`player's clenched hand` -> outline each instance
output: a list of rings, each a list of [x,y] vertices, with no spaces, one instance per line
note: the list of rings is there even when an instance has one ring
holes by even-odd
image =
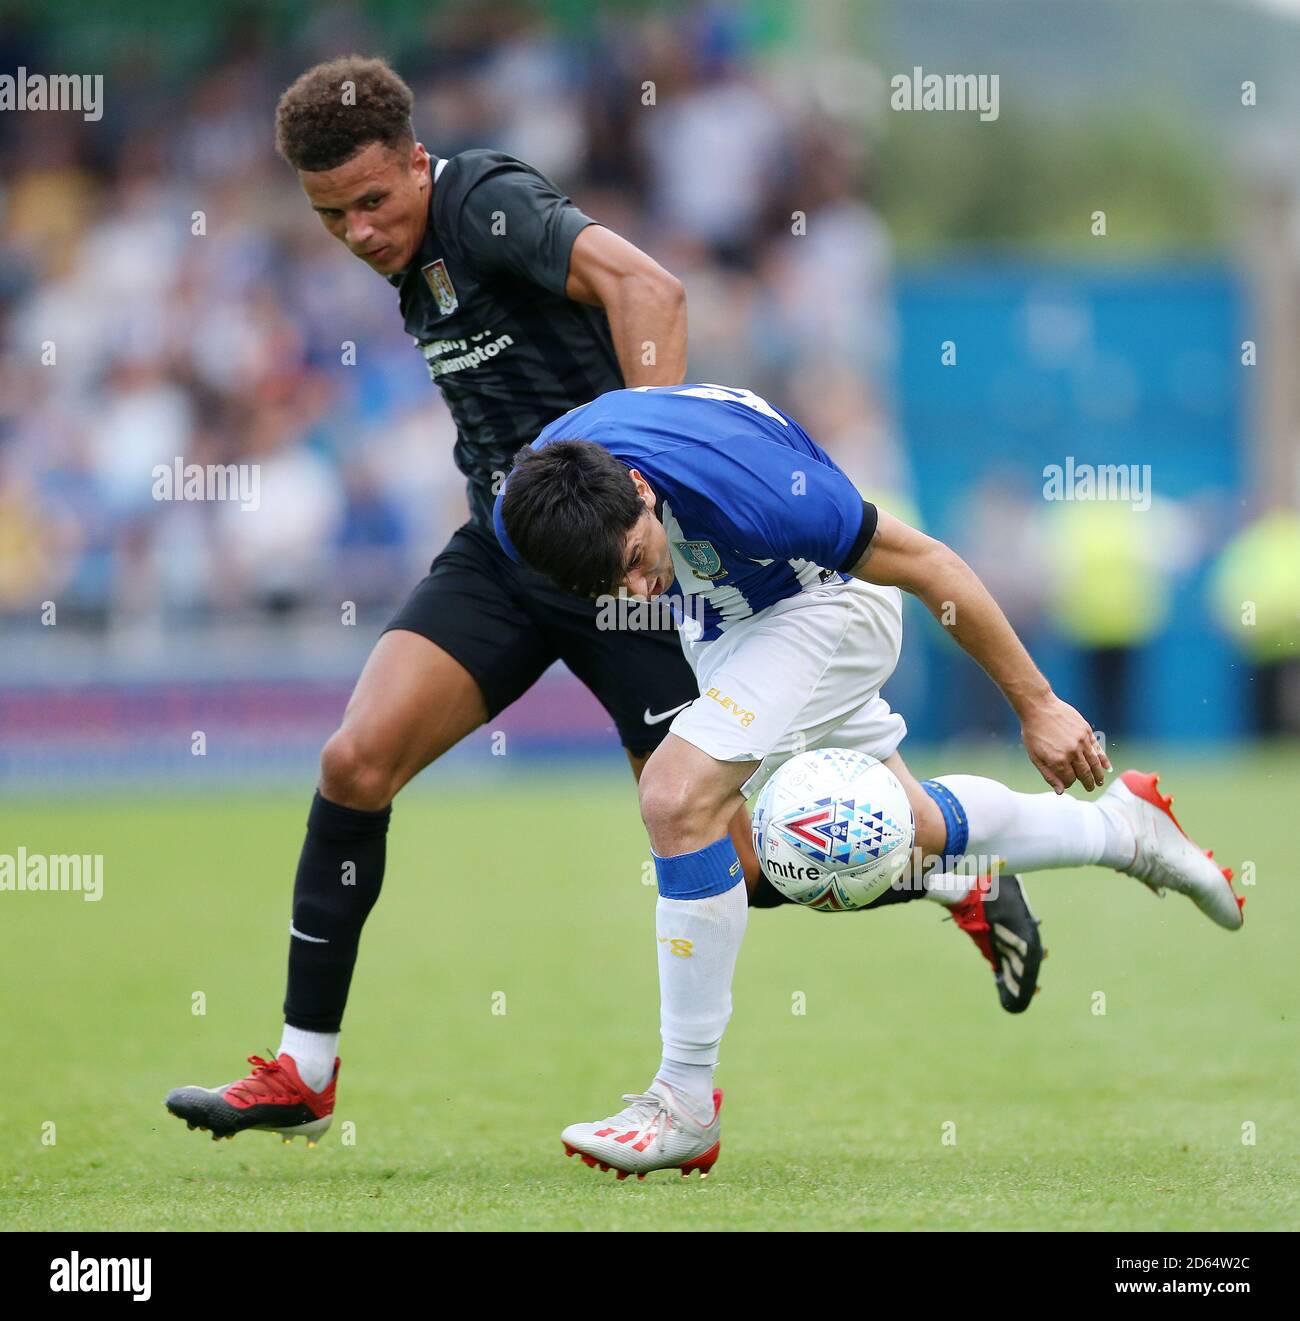
[[[1029,758],[1050,786],[1059,794],[1077,780],[1089,791],[1104,783],[1104,771],[1112,769],[1089,723],[1070,705],[1051,695],[1022,716],[1022,739]]]

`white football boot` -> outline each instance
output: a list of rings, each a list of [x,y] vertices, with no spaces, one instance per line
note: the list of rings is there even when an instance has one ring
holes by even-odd
[[[1242,927],[1244,898],[1237,895],[1232,888],[1232,870],[1215,865],[1212,852],[1202,851],[1183,831],[1170,809],[1172,798],[1157,791],[1158,775],[1129,770],[1122,773],[1104,793],[1100,802],[1118,811],[1131,827],[1137,842],[1133,863],[1119,870],[1142,881],[1160,897],[1166,888],[1188,896],[1213,922],[1231,931]]]
[[[625,1109],[602,1121],[572,1124],[561,1133],[566,1156],[580,1155],[586,1165],[606,1171],[614,1168],[620,1181],[635,1173],[640,1180],[653,1170],[679,1168],[684,1177],[698,1169],[702,1178],[707,1177],[720,1151],[720,1110],[724,1093],[716,1088],[713,1093],[714,1113],[710,1122],[704,1125],[685,1110],[668,1084],[656,1079],[646,1094],[624,1094]]]

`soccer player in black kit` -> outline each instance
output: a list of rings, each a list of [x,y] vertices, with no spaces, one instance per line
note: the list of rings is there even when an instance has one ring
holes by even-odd
[[[471,520],[457,531],[378,640],[335,732],[326,743],[294,886],[284,1033],[275,1058],[250,1057],[252,1074],[219,1088],[182,1087],[165,1098],[168,1110],[219,1139],[252,1127],[315,1140],[331,1123],[338,1072],[337,1042],[363,924],[380,891],[392,799],[410,779],[525,692],[558,658],[595,694],[615,723],[635,775],[666,734],[671,717],[698,697],[696,683],[673,630],[600,630],[595,603],[562,592],[503,554],[492,531],[492,502],[515,453],[556,417],[612,389],[681,383],[686,368],[686,307],[682,284],[636,247],[585,215],[535,169],[503,153],[477,149],[439,160],[414,138],[411,90],[384,61],[351,56],[314,66],[284,92],[276,112],[276,144],[329,232],[397,289],[402,315],[458,425],[454,461],[467,478]],[[951,912],[993,967],[1003,1007],[1018,1013],[1032,996],[1040,948],[1035,924],[1015,878],[1003,877],[996,894],[979,885]],[[785,901],[761,874],[743,809],[730,828],[754,906],[771,907]],[[876,905],[926,896],[919,890],[888,891]],[[1013,955],[1021,973],[1003,979],[1002,962]],[[1014,950],[989,933],[1000,928],[1016,937]]]

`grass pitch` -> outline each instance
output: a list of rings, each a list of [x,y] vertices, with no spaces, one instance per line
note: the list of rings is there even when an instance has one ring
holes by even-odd
[[[6,1228],[222,1230],[313,1229],[1293,1229],[1300,1226],[1294,1098],[1300,1091],[1300,990],[1294,945],[1300,897],[1291,861],[1296,753],[1153,758],[1187,828],[1231,864],[1254,863],[1243,932],[1223,933],[1177,895],[1160,902],[1136,882],[1096,870],[1040,874],[1028,883],[1050,953],[1032,1010],[1016,1019],[998,1009],[991,976],[969,940],[925,902],[874,914],[829,916],[789,909],[752,914],[718,1081],[727,1091],[722,1158],[707,1184],[664,1173],[622,1183],[563,1158],[557,1133],[567,1121],[602,1116],[649,1082],[658,1057],[652,872],[626,774],[582,778],[563,771],[483,789],[437,780],[398,801],[384,894],[367,927],[340,1051],[344,1061],[334,1127],[314,1152],[258,1133],[215,1144],[168,1115],[160,1102],[174,1084],[223,1082],[247,1072],[243,1057],[278,1044],[291,882],[309,797],[9,802],[0,807],[0,852],[104,853],[104,899],[89,904],[76,894],[0,893],[0,958],[8,1000],[0,1024],[7,1078],[0,1090],[0,1225]],[[1028,765],[916,755],[913,770],[980,769],[1035,788]]]

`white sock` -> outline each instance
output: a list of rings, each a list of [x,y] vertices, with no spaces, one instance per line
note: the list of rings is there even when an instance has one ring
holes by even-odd
[[[339,1038],[339,1034],[307,1031],[290,1026],[285,1023],[278,1053],[286,1053],[293,1058],[303,1083],[314,1092],[319,1092],[328,1084],[332,1076]]]
[[[937,781],[951,792],[963,809],[968,826],[967,856],[974,855],[983,871],[993,871],[993,859],[1000,859],[1004,873],[1014,873],[1099,863],[1108,847],[1108,816],[1094,803],[1048,792],[1032,795],[1017,792],[994,780],[970,775],[936,776]]]
[[[682,1099],[689,1110],[701,1119],[712,1120],[713,1104],[712,1098],[714,1065],[683,1063],[665,1058],[661,1060],[655,1081],[663,1081],[671,1087],[676,1096]]]
[[[659,1074],[698,1117],[713,1118],[712,1073],[718,1061],[721,1038],[732,1011],[731,985],[737,958],[747,924],[748,900],[743,879],[724,893],[700,899],[683,900],[660,897],[656,907],[656,922],[661,1005],[661,1033],[664,1057]]]
[[[1136,840],[1132,827],[1113,800],[1102,798],[1095,803],[1106,825],[1106,840],[1099,861],[1102,865],[1119,870],[1127,867],[1133,862],[1137,847]]]
[[[955,906],[968,896],[976,878],[974,876],[946,873],[941,875],[931,875],[923,878],[925,897],[950,908]]]

